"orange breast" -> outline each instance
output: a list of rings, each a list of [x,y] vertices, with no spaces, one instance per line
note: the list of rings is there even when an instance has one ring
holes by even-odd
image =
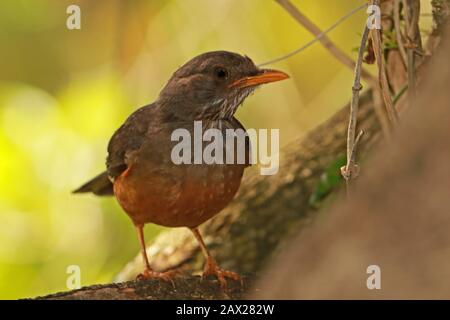
[[[171,227],[196,227],[211,218],[226,206],[233,198],[239,187],[244,168],[242,165],[180,165],[158,170],[153,170],[142,165],[136,164],[128,169],[114,181],[114,192],[117,200],[133,221],[136,224],[154,223],[159,225]]]

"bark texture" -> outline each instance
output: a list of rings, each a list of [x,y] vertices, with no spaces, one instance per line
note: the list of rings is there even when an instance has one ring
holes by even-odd
[[[174,279],[173,283],[161,280],[130,281],[117,284],[97,285],[86,287],[80,289],[67,292],[63,292],[37,298],[37,299],[56,300],[217,300],[242,299],[244,294],[250,292],[254,292],[254,289],[250,290],[251,282],[247,276],[243,277],[242,282],[234,281],[229,281],[226,290],[222,290],[219,286],[216,280],[203,279],[194,276],[192,277],[183,277]]]

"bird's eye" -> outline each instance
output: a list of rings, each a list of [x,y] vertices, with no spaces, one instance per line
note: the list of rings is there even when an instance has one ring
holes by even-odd
[[[228,73],[227,70],[222,67],[217,67],[214,72],[216,77],[217,77],[217,78],[222,80],[227,78],[228,77]]]

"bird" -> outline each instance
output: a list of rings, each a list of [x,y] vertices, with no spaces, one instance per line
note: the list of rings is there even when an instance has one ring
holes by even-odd
[[[245,168],[249,166],[250,142],[246,140],[245,145],[246,161],[227,163],[174,163],[172,151],[177,142],[172,140],[172,133],[179,128],[193,134],[196,121],[200,122],[203,129],[216,129],[225,136],[227,129],[246,129],[234,116],[238,108],[250,94],[261,85],[290,78],[286,73],[272,69],[264,69],[257,67],[249,57],[229,51],[214,51],[201,54],[193,58],[176,70],[161,91],[156,101],[134,111],[115,132],[108,143],[106,163],[106,170],[75,190],[74,193],[91,193],[101,196],[113,195],[130,218],[136,229],[144,265],[144,271],[138,275],[137,279],[150,279],[154,278],[172,281],[177,271],[171,270],[159,272],[152,269],[148,259],[143,231],[144,225],[150,223],[168,227],[186,227],[191,230],[205,258],[203,277],[215,276],[222,287],[226,287],[227,279],[240,280],[238,273],[221,269],[208,250],[199,230],[199,226],[219,213],[233,199],[239,188]]]

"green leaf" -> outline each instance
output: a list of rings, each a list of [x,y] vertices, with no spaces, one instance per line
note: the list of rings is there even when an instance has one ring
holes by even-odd
[[[309,199],[309,204],[314,207],[318,207],[322,201],[336,186],[340,184],[343,179],[340,173],[340,168],[346,164],[346,158],[345,154],[340,154],[337,159],[330,164],[322,174],[319,181]]]

